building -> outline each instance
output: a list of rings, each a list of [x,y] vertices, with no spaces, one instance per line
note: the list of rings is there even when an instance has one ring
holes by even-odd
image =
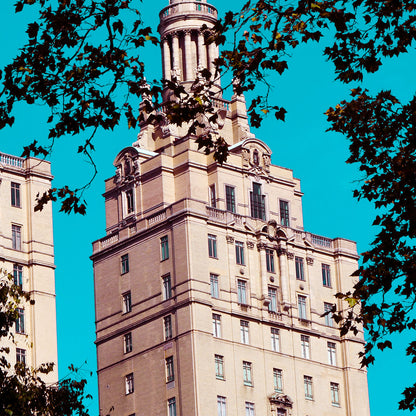
[[[266,416],[368,416],[369,412],[366,372],[360,368],[358,354],[364,343],[363,334],[340,336],[331,315],[321,316],[336,303],[335,293],[351,289],[358,258],[355,243],[341,238],[331,239],[304,231],[300,182],[290,170],[271,164],[271,149],[249,131],[244,98],[235,94],[229,102],[222,98],[219,89],[214,100],[221,122],[211,128],[227,140],[231,154],[222,166],[198,150],[194,138],[186,135],[186,127],[178,128],[165,123],[156,126],[143,121],[137,142],[121,151],[114,161],[115,175],[105,182],[106,236],[93,243],[99,395],[101,415],[113,408],[116,415],[137,416]],[[200,26],[215,22],[216,8],[202,1],[174,1],[160,12],[163,66],[165,79],[175,74],[189,89],[197,68],[208,66],[218,54],[216,47],[205,45]]]
[[[19,310],[19,319],[15,322],[14,335],[14,342],[2,337],[2,345],[8,344],[11,350],[7,358],[12,367],[16,361],[26,363],[27,367],[35,368],[44,363],[57,362],[56,316],[55,307],[54,253],[51,204],[45,206],[42,211],[34,212],[36,194],[50,190],[52,177],[49,163],[35,158],[22,158],[0,153],[0,261],[2,272],[12,273],[15,283],[30,294],[30,298],[36,303],[23,302]],[[57,381],[57,366],[54,371],[41,377],[49,384]]]

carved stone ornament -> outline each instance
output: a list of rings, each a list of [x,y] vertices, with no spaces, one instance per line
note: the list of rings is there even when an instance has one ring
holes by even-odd
[[[294,258],[294,253],[292,252],[287,252],[287,257],[289,260],[293,260]]]
[[[264,243],[257,243],[257,247],[258,251],[262,250],[267,248],[267,245]]]
[[[269,399],[271,406],[272,413],[273,415],[278,414],[278,409],[283,410],[285,415],[287,416],[291,416],[292,414],[293,402],[290,397],[282,393],[275,393],[269,397]]]
[[[287,254],[287,250],[285,248],[279,247],[277,250],[277,252],[278,256],[285,255]]]
[[[226,236],[226,240],[228,244],[233,244],[234,242],[234,237],[230,236]]]
[[[115,182],[118,183],[120,183],[122,178],[122,170],[121,165],[118,165],[116,168]]]
[[[249,167],[250,157],[250,153],[249,149],[243,148],[242,151],[243,167]]]
[[[308,265],[312,266],[314,263],[314,259],[311,257],[306,257],[306,261]]]
[[[254,247],[254,243],[250,241],[249,241],[245,244],[247,244],[248,249],[253,249]]]

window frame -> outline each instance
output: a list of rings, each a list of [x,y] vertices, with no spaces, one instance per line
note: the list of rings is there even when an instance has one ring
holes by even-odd
[[[219,282],[218,275],[214,273],[210,273],[210,289],[211,297],[217,299],[219,299]]]
[[[272,249],[268,249],[268,248],[264,251],[266,251],[266,268],[267,272],[271,273],[275,273],[274,254],[274,250]]]
[[[277,313],[277,289],[273,287],[269,286],[268,287],[268,295],[270,299],[270,301],[268,305],[268,311],[272,313]]]
[[[311,359],[311,358],[310,338],[311,337],[303,334],[302,333],[300,337],[301,341],[301,357],[305,359]]]
[[[251,217],[255,219],[259,219],[264,221],[266,220],[265,197],[262,193],[262,185],[256,182],[252,182],[252,189],[250,192],[250,211]],[[258,193],[254,192],[258,190]]]
[[[250,341],[249,340],[249,322],[245,320],[240,320],[240,339],[241,343],[248,345]]]
[[[298,294],[298,316],[300,320],[307,320],[307,296]]]
[[[246,400],[245,405],[245,416],[255,416],[255,404],[251,402],[247,402]]]
[[[217,236],[212,234],[208,234],[208,255],[211,259],[212,258],[218,259],[217,252]]]
[[[172,319],[171,315],[168,315],[163,318],[164,322],[164,337],[165,341],[172,339],[173,335],[172,326]]]
[[[239,241],[235,241],[235,248],[236,260],[236,264],[245,266],[244,246],[244,242]]]
[[[213,313],[212,315],[213,331],[213,336],[216,338],[221,338],[221,316],[222,315]]]
[[[226,205],[226,211],[233,213],[236,213],[236,205],[235,190],[235,186],[227,185],[225,185]]]
[[[330,381],[330,386],[331,402],[332,406],[339,407],[340,407],[340,396],[339,383],[331,382]]]
[[[25,334],[25,318],[24,309],[22,308],[18,308],[16,309],[17,313],[17,318],[15,321],[15,332],[19,334]]]
[[[310,376],[304,375],[304,383],[305,399],[308,400],[313,400],[313,378]]]
[[[128,354],[128,353],[132,352],[133,346],[132,338],[132,334],[133,333],[129,332],[125,334],[124,335],[123,339],[124,349],[124,354]]]
[[[121,275],[125,274],[129,272],[129,254],[127,253],[123,255],[122,255],[120,259],[121,269]]]
[[[128,291],[122,294],[122,303],[123,309],[122,307],[123,313],[124,314],[126,314],[132,311],[132,306],[131,291]]]
[[[125,376],[125,395],[128,395],[134,393],[134,373],[130,373]]]
[[[26,365],[26,349],[18,348],[16,348],[16,363],[22,363],[20,364]]]
[[[218,416],[226,416],[226,397],[224,396],[217,395],[217,412]]]
[[[246,280],[242,279],[237,279],[237,301],[239,305],[243,305],[244,306],[248,305],[248,285]]]
[[[281,199],[279,199],[279,205],[280,223],[281,225],[286,227],[290,227],[290,214],[289,201]]]
[[[216,354],[214,355],[215,369],[216,379],[223,380],[225,380],[224,371],[224,356]]]
[[[166,383],[169,383],[174,381],[175,380],[174,361],[174,357],[172,356],[170,356],[165,359],[166,377]]]
[[[272,327],[271,326],[270,331],[271,347],[272,351],[276,352],[280,352],[280,331],[278,328]]]
[[[253,385],[253,379],[252,366],[252,362],[244,361],[243,359],[243,383],[245,386],[249,386],[252,387]]]
[[[163,276],[162,275],[163,294],[163,299],[164,301],[172,298],[173,297],[172,292],[172,284],[171,277],[170,273],[169,273]]]
[[[326,302],[324,302],[324,313],[329,312],[324,316],[325,320],[325,325],[329,327],[334,327],[334,321],[332,316],[332,312],[330,312],[334,306],[334,304]]]
[[[135,205],[133,188],[132,188],[125,191],[126,209],[126,214],[128,215],[134,213],[135,209]]]
[[[22,226],[17,224],[12,224],[12,249],[19,251],[22,251]]]
[[[11,205],[12,207],[21,208],[21,184],[16,182],[11,182]]]
[[[209,198],[210,206],[213,208],[217,208],[216,188],[215,184],[213,184],[209,186]]]
[[[303,281],[305,281],[304,258],[297,256],[295,258],[295,264],[296,280]]]
[[[328,364],[332,366],[336,366],[337,365],[336,348],[336,344],[337,343],[328,341],[327,344],[328,362]]]
[[[273,368],[273,381],[274,391],[278,393],[282,393],[283,391],[283,372],[282,370],[277,368]]]
[[[166,235],[160,238],[161,259],[161,261],[165,261],[165,260],[169,259],[169,242],[168,235]]]
[[[321,264],[322,278],[322,282],[323,286],[328,288],[332,288],[331,280],[330,265],[323,263]]]
[[[23,285],[23,266],[19,264],[15,263],[14,265],[13,263],[13,278],[14,284],[22,289]]]
[[[168,399],[167,404],[168,412],[168,416],[176,416],[176,397],[171,397],[173,398]]]

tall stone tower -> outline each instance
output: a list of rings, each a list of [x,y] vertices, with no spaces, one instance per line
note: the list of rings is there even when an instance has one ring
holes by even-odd
[[[105,182],[106,236],[93,243],[100,414],[105,415],[112,407],[116,415],[221,416],[314,416],[369,416],[366,372],[360,368],[357,354],[364,345],[363,333],[341,337],[330,315],[321,316],[338,302],[333,294],[351,289],[358,258],[355,243],[341,238],[331,239],[304,231],[300,182],[290,170],[271,164],[271,149],[250,132],[243,97],[234,95],[229,102],[218,94],[212,101],[222,116],[222,124],[211,126],[212,134],[220,134],[228,142],[230,154],[223,166],[216,163],[212,156],[198,152],[195,137],[167,122],[159,125],[142,123],[137,143],[120,151],[114,162],[115,175]],[[213,6],[201,1],[174,1],[160,12],[164,77],[175,76],[189,88],[199,67],[209,66],[218,53],[215,46],[205,46],[201,25],[214,23],[217,11]]]
[[[11,273],[14,278],[14,283],[30,294],[35,303],[23,302],[19,308],[19,318],[15,324],[14,333],[14,342],[2,337],[2,345],[8,344],[11,350],[7,359],[12,366],[16,362],[24,362],[29,367],[34,368],[43,363],[55,362],[55,371],[41,377],[48,383],[57,382],[57,350],[56,327],[53,230],[52,225],[52,209],[49,203],[41,212],[34,212],[35,198],[38,193],[42,194],[51,187],[52,176],[49,163],[35,158],[22,158],[0,153],[0,267],[3,273]]]

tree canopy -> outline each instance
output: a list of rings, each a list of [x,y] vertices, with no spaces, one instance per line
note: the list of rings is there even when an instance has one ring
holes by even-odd
[[[414,309],[416,280],[414,251],[415,225],[415,98],[403,104],[389,90],[370,94],[361,83],[365,74],[377,72],[387,59],[405,53],[414,47],[416,35],[416,2],[403,0],[347,0],[299,1],[252,0],[243,5],[240,10],[228,12],[210,31],[207,41],[223,46],[220,57],[216,62],[216,73],[223,75],[230,73],[236,93],[250,92],[253,97],[248,109],[252,126],[258,126],[267,114],[273,113],[278,120],[285,120],[285,103],[277,103],[270,93],[269,75],[286,73],[291,53],[302,44],[321,42],[323,55],[334,65],[334,78],[351,86],[351,96],[327,110],[328,129],[345,135],[350,142],[351,155],[347,163],[357,163],[364,180],[354,196],[372,201],[379,212],[374,221],[379,231],[370,249],[365,253],[357,274],[361,277],[353,292],[337,295],[348,302],[350,308],[335,315],[342,325],[341,333],[357,330],[357,324],[363,324],[370,337],[362,361],[365,366],[373,361],[373,349],[391,348],[390,334],[415,329]],[[144,110],[151,114],[161,103],[161,90],[167,85],[173,92],[173,100],[167,108],[169,121],[190,124],[190,133],[195,133],[199,113],[212,121],[216,114],[210,103],[209,86],[213,79],[208,71],[203,71],[204,87],[196,81],[195,88],[187,93],[178,82],[164,80],[149,84],[144,77],[144,64],[140,58],[140,49],[149,43],[158,43],[157,38],[142,20],[135,0],[18,0],[15,11],[20,13],[29,7],[38,9],[39,18],[27,27],[28,41],[16,57],[1,73],[2,90],[0,94],[0,128],[14,124],[13,107],[20,101],[47,105],[50,110],[48,144],[34,142],[25,147],[24,154],[47,155],[52,150],[54,141],[66,135],[75,135],[83,131],[90,133],[88,139],[79,144],[78,152],[93,162],[94,134],[101,129],[111,130],[123,122],[134,129],[141,117],[137,103],[146,96]],[[82,191],[88,184],[73,190],[64,185],[40,196],[38,209],[51,200],[61,199],[63,211],[85,213]],[[219,163],[225,160],[228,151],[223,141],[208,134],[197,139],[202,149],[207,152],[213,151]],[[412,410],[416,407],[416,384],[405,390],[400,408]],[[416,341],[412,341],[407,352],[416,363]]]

